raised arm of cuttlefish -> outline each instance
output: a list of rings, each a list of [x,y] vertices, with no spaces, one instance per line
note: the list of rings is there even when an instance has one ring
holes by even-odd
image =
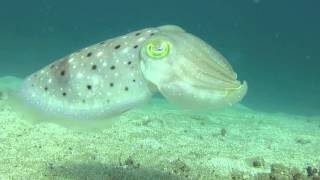
[[[128,110],[149,100],[155,92],[159,91],[168,101],[187,107],[204,108],[209,110],[232,105],[241,100],[247,91],[247,85],[237,80],[237,75],[224,57],[208,44],[177,26],[170,25],[144,29],[121,36],[90,46],[56,61],[27,77],[18,93],[19,97],[28,105],[48,114],[56,114],[73,117],[77,119],[91,119],[99,117],[109,117]]]

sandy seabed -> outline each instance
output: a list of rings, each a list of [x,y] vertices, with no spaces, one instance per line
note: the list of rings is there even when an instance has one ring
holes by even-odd
[[[5,93],[0,93],[0,179],[91,179],[177,179],[309,179],[320,179],[318,175],[320,164],[320,117],[304,117],[278,113],[274,114],[253,111],[240,105],[211,113],[198,113],[177,108],[160,98],[155,98],[148,104],[142,107],[131,110],[117,117],[117,121],[111,126],[94,131],[78,130],[53,123],[31,123],[20,117],[6,102]],[[7,77],[5,81],[0,79],[0,88],[9,84]],[[13,82],[13,78],[8,80]]]

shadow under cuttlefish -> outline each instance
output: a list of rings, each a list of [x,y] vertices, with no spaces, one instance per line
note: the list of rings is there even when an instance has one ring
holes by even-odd
[[[47,165],[46,169],[45,176],[54,178],[73,179],[103,179],[124,180],[122,179],[129,180],[146,180],[155,179],[178,180],[182,179],[181,177],[154,169],[148,169],[137,167],[125,167],[114,165],[108,165],[96,162],[92,162],[88,163],[67,163],[63,165],[56,166],[52,164]]]

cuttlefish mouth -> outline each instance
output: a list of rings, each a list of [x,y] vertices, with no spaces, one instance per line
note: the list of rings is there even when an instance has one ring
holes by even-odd
[[[141,69],[146,79],[156,86],[162,95],[170,101],[183,106],[202,109],[214,109],[222,107],[230,106],[238,102],[243,98],[247,91],[247,85],[245,81],[242,83],[237,79],[237,75],[233,70],[231,66],[223,56],[216,50],[200,39],[188,33],[176,26],[163,26],[159,28],[160,32],[146,42],[144,47],[141,51]]]

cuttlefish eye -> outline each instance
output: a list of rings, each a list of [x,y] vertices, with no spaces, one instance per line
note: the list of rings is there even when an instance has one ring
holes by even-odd
[[[163,40],[152,40],[146,44],[146,52],[149,57],[154,58],[162,58],[167,56],[170,52],[171,47],[171,43],[167,41]]]

